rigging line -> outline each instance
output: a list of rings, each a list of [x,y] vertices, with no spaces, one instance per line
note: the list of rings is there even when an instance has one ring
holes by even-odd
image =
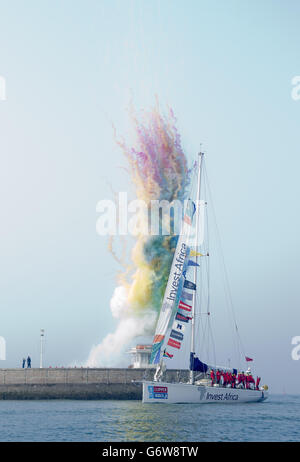
[[[211,364],[216,364],[216,360],[214,352],[214,348],[213,341],[212,333],[210,327],[210,322],[208,316],[207,319],[207,332],[208,342],[207,344],[208,356]]]
[[[207,201],[205,204],[205,235],[207,236],[206,241],[207,258],[205,259],[207,279],[207,310],[208,332],[208,354],[210,357],[210,348],[209,341],[211,338],[212,348],[212,356],[213,354],[212,362],[216,364],[216,360],[215,345],[213,336],[213,332],[211,327],[210,312],[210,270],[209,251],[210,247],[209,242],[209,227],[208,216]],[[205,199],[207,194],[207,181],[206,175],[204,175]]]
[[[206,350],[206,354],[208,358],[209,356],[209,349],[208,340],[209,340],[208,338],[206,342],[207,332],[207,319],[205,319],[203,325],[203,340],[201,354],[202,357],[202,351],[204,356],[204,354],[205,348]]]
[[[199,348],[199,354],[200,358],[203,357],[205,347],[206,343],[206,328],[205,323],[206,325],[206,320],[201,318],[200,316],[199,321],[197,328],[197,331],[199,331],[199,336],[196,337],[199,338],[199,344],[198,342]]]
[[[208,310],[207,316],[208,332],[208,338],[210,343],[208,343],[208,347],[213,351],[211,351],[212,355],[212,362],[213,364],[217,364],[217,359],[215,343],[213,331],[212,326],[212,320]],[[210,344],[211,342],[211,346]]]
[[[197,324],[196,322],[197,334],[199,331],[199,335],[197,335],[197,338],[199,338],[199,342],[198,343],[199,347],[199,351],[201,350],[203,342],[203,319],[199,311],[197,314]],[[199,308],[200,304],[201,306],[202,300],[200,289],[197,294],[197,305]],[[201,308],[200,309],[201,311]]]
[[[211,312],[210,311],[210,272],[209,251],[209,225],[208,218],[207,201],[205,204],[205,228],[206,226],[205,233],[206,237],[207,235],[206,252],[207,256],[206,260],[207,280],[207,313]],[[205,198],[207,191],[206,176],[204,174],[204,178]]]
[[[202,260],[203,265],[201,264],[199,269],[200,277],[200,285],[198,294],[197,294],[200,298],[200,304],[198,301],[198,306],[202,306],[202,307],[207,310],[196,314],[198,315],[206,315],[204,321],[201,316],[197,324],[199,332],[200,333],[199,338],[201,338],[200,350],[199,353],[201,357],[206,350],[206,357],[210,360],[211,355],[210,348],[210,342],[212,345],[212,352],[214,359],[216,358],[214,340],[212,335],[210,336],[211,327],[209,323],[208,313],[209,313],[210,292],[209,273],[209,262],[207,261],[204,263]],[[205,253],[207,253],[207,246],[209,246],[208,221],[207,206],[206,208],[207,203],[205,200],[204,219],[204,224],[203,233],[204,231],[202,246],[206,248]],[[203,191],[204,197],[206,200],[207,192],[207,188],[205,184],[205,177],[203,177]],[[206,275],[204,274],[206,271]]]
[[[209,320],[207,314],[207,312],[204,312],[196,314],[199,316],[199,321],[197,324],[197,331],[200,334],[196,337],[202,340],[198,342],[199,347],[198,349],[200,357],[204,358],[205,349],[206,351],[206,357],[210,359],[210,347],[209,328],[209,324],[208,326]],[[203,289],[199,296],[200,300],[200,304],[198,301],[198,305],[204,306],[204,299],[207,298],[207,294],[205,294]],[[202,318],[204,317],[199,315],[205,315],[204,319]],[[204,284],[202,286],[204,289]]]
[[[207,327],[206,326],[207,332],[207,355],[211,363],[215,363],[214,353],[211,349],[212,338],[211,333],[209,326],[209,319],[207,315],[206,323]]]
[[[228,301],[229,306],[231,309],[231,313],[233,318],[235,330],[234,331],[233,341],[234,345],[237,355],[237,361],[240,366],[241,348],[243,351],[243,346],[241,338],[238,329],[234,308],[230,287],[227,269],[226,267],[224,255],[222,248],[220,234],[219,229],[217,224],[216,215],[214,215],[216,230],[218,235],[219,243],[218,241],[219,246],[219,250],[222,257],[222,262],[224,274],[225,284],[224,288],[226,297]],[[214,214],[215,214],[214,208],[213,210]],[[244,355],[245,357],[245,352]]]
[[[205,226],[204,230],[205,236],[205,246],[206,252],[208,257],[205,262],[206,275],[207,295],[206,303],[207,327],[207,335],[208,339],[207,346],[207,355],[210,359],[210,341],[212,346],[212,362],[216,364],[216,353],[212,327],[211,328],[210,309],[210,272],[209,249],[210,248],[209,241],[209,221],[207,202],[207,175],[203,174],[203,187],[205,204]],[[205,158],[204,160],[204,171],[205,169]]]
[[[209,317],[208,322],[208,326],[210,333],[212,342],[213,358],[213,362],[216,366],[217,362],[215,346],[215,343],[213,334],[213,330],[211,324],[211,320]]]
[[[204,173],[206,177],[207,188],[210,200],[212,213],[216,230],[217,238],[217,244],[219,248],[219,251],[223,268],[225,283],[225,288],[224,286],[226,298],[228,299],[229,305],[234,322],[235,330],[233,337],[234,348],[239,355],[239,350],[238,346],[235,341],[235,336],[238,332],[238,328],[236,318],[232,297],[230,289],[228,274],[226,266],[225,261],[224,255],[221,243],[221,238],[214,207],[214,202],[213,204],[211,189],[209,183],[206,164],[204,168]]]

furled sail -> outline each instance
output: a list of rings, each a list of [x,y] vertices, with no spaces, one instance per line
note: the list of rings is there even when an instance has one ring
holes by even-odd
[[[196,357],[194,353],[190,353],[190,370],[193,371],[197,371],[206,373],[208,369],[209,366],[201,361],[198,357]]]

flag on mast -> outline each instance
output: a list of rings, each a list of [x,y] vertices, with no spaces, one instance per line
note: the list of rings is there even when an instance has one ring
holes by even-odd
[[[192,260],[189,260],[188,262],[188,266],[198,266],[199,268],[200,265]]]
[[[193,257],[199,256],[203,256],[205,255],[201,253],[194,250],[191,250],[190,252],[190,256]]]

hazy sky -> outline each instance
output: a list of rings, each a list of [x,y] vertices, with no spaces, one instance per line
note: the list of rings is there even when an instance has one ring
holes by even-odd
[[[273,391],[300,392],[300,361],[293,361],[291,339],[300,335],[299,242],[300,223],[298,202],[299,196],[300,155],[299,144],[300,102],[291,98],[291,79],[300,73],[300,2],[294,1],[109,0],[17,1],[0,1],[0,75],[6,79],[6,101],[0,101],[0,197],[1,223],[0,306],[1,312],[0,333],[7,341],[7,361],[1,361],[1,367],[18,367],[24,355],[31,354],[35,366],[39,366],[39,328],[46,329],[46,365],[59,366],[86,359],[93,344],[97,343],[115,327],[108,305],[116,283],[117,265],[108,251],[106,239],[96,234],[96,205],[99,200],[111,197],[111,188],[124,191],[130,188],[129,179],[121,168],[125,162],[113,139],[112,122],[125,137],[128,129],[127,107],[131,97],[138,109],[152,106],[156,93],[163,105],[170,104],[176,114],[184,148],[191,164],[201,141],[206,149],[206,158],[240,332],[249,355],[256,359],[256,368]]]

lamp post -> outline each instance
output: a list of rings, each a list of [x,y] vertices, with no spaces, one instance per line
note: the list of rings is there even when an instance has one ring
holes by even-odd
[[[44,367],[43,366],[43,350],[44,334],[45,333],[44,329],[41,329],[40,332],[40,368]]]

